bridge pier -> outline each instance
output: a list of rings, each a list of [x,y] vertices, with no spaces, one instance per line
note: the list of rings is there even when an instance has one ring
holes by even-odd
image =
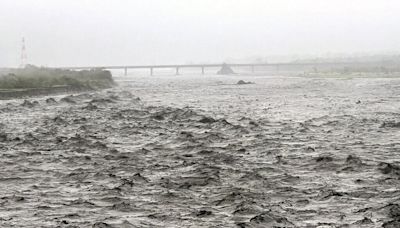
[[[295,67],[294,69],[303,68],[308,71],[320,72],[321,70],[329,68],[342,67],[357,66],[365,64],[374,64],[380,66],[383,64],[380,62],[323,62],[318,63],[312,62],[282,62],[280,63],[255,63],[233,64],[196,64],[162,65],[128,65],[106,66],[89,66],[61,67],[58,69],[71,70],[90,70],[94,69],[111,70],[118,70],[122,76],[122,73],[127,76],[128,70],[135,69],[139,69],[150,70],[150,75],[154,75],[154,69],[168,69],[172,71],[176,68],[176,73],[179,74],[180,68],[190,68],[201,69],[201,72],[204,76],[205,72],[205,68],[213,68],[222,67],[218,74],[231,74],[235,72],[228,68],[235,67],[244,67],[250,71],[255,72],[256,70],[259,71],[268,70],[275,71],[275,73],[284,73],[288,69],[293,69],[291,67]]]
[[[179,67],[176,67],[176,75],[179,75]]]

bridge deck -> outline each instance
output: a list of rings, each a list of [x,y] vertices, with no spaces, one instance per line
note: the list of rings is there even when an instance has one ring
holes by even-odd
[[[180,69],[185,68],[200,68],[202,74],[205,74],[205,68],[214,68],[221,67],[226,64],[224,63],[220,64],[186,64],[164,65],[131,65],[109,66],[95,66],[73,67],[60,67],[60,69],[80,70],[101,69],[108,69],[112,70],[115,69],[119,69],[124,70],[124,74],[127,75],[128,69],[150,69],[150,75],[153,75],[154,69],[167,68],[172,68],[176,69],[176,74],[178,75]],[[276,67],[276,69],[280,69],[281,67],[296,66],[314,66],[312,67],[335,65],[347,65],[353,63],[343,62],[331,62],[317,63],[311,62],[307,63],[303,62],[291,62],[287,63],[230,63],[225,65],[232,67],[250,67],[252,72],[254,72],[256,67]]]
[[[103,69],[115,70],[117,69],[124,70],[125,75],[127,75],[128,69],[149,69],[152,76],[154,72],[154,69],[169,68],[176,69],[176,74],[179,74],[180,69],[185,68],[200,68],[202,74],[205,74],[205,68],[217,68],[226,65],[230,67],[247,67],[251,68],[251,71],[254,72],[256,67],[274,67],[278,71],[286,67],[311,67],[315,68],[322,67],[341,67],[352,66],[367,65],[371,65],[381,66],[389,63],[394,64],[390,61],[385,61],[379,62],[375,61],[373,62],[298,62],[264,63],[235,63],[203,64],[177,64],[155,65],[119,65],[97,66],[83,66],[61,67],[54,67],[58,69],[80,70]]]
[[[80,70],[89,69],[146,69],[155,68],[153,69],[160,68],[199,68],[222,67],[223,64],[175,64],[173,65],[130,65],[108,66],[84,66],[78,67],[80,66],[66,67],[58,67],[61,69],[68,69],[75,70],[82,69]],[[287,66],[314,66],[333,65],[354,64],[356,63],[342,62],[333,62],[315,63],[311,62],[305,63],[289,62],[291,63],[235,63],[231,63],[225,64],[231,67],[251,67],[262,66],[266,67]]]

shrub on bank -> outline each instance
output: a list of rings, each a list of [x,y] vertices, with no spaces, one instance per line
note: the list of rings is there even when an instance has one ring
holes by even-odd
[[[26,68],[9,70],[8,72],[3,72],[0,76],[0,89],[18,89],[41,88],[45,88],[59,86],[67,86],[75,88],[90,89],[99,89],[110,88],[115,84],[112,77],[111,73],[108,71],[96,69],[92,70],[75,71],[31,66],[27,66]]]

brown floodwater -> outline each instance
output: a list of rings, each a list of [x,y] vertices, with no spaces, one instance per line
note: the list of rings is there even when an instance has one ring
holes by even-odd
[[[179,76],[144,76],[118,77],[119,87],[104,91],[18,100],[0,101],[0,227],[247,227],[400,227],[400,78],[334,78],[328,79],[292,77],[232,76],[207,76],[183,75]],[[241,79],[255,84],[235,85]]]

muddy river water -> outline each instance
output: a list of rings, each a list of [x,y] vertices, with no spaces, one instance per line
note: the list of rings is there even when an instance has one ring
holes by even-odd
[[[270,227],[400,227],[400,79],[390,78],[313,78],[248,76],[145,76],[117,77],[119,87],[104,91],[16,100],[0,101],[0,227]],[[235,85],[240,78],[255,84]]]

